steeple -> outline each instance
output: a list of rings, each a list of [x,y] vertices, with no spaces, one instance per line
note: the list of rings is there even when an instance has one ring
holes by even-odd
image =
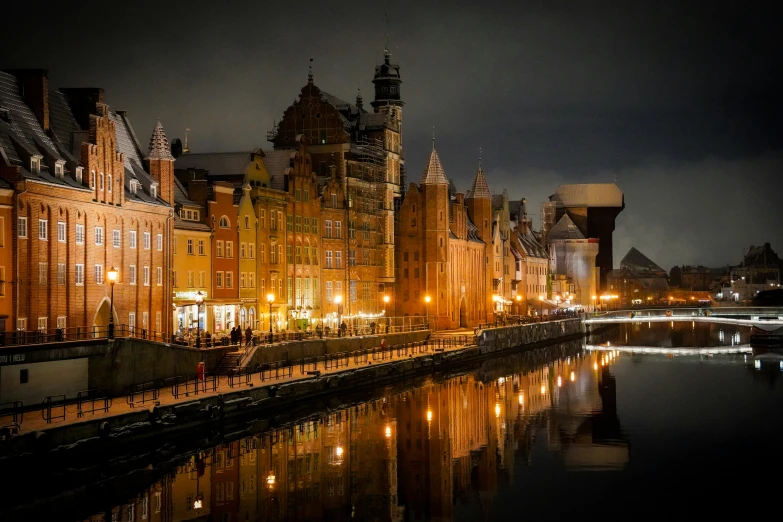
[[[425,169],[422,175],[421,184],[429,184],[433,185],[438,184],[444,184],[448,186],[449,182],[445,175],[445,172],[440,161],[438,154],[434,147],[434,136],[433,139],[433,148]]]
[[[151,160],[174,160],[174,158],[171,154],[169,143],[162,126],[161,122],[158,120],[151,137],[148,154],[146,159]]]
[[[466,197],[468,199],[487,199],[491,200],[492,196],[485,178],[481,164],[481,149],[479,149],[479,165],[471,187],[468,191]]]

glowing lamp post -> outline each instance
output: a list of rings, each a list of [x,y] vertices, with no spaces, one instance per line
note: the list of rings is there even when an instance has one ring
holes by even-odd
[[[515,300],[516,298],[517,306],[517,315],[519,316],[523,315],[521,313],[521,299],[522,299],[521,295],[516,295]]]
[[[108,326],[108,339],[114,339],[114,315],[113,304],[114,300],[113,298],[114,286],[117,281],[118,277],[118,271],[114,266],[107,271],[107,279],[109,280],[111,287],[110,310],[110,316]]]
[[[593,309],[593,313],[595,313],[596,309],[596,302],[597,296],[595,295],[592,296]]]
[[[196,293],[195,300],[197,307],[197,330],[196,347],[199,348],[201,347],[200,330],[200,311],[201,305],[204,300],[204,294],[200,291]]]
[[[427,328],[428,330],[429,328],[429,322],[428,315],[429,303],[431,302],[431,298],[429,295],[425,295],[424,299],[425,303],[425,320]]]
[[[269,307],[269,328],[270,344],[272,341],[272,305],[275,299],[275,295],[271,293],[269,293],[266,297]]]
[[[540,307],[540,314],[539,314],[542,319],[543,316],[543,305],[544,297],[543,295],[539,295]]]

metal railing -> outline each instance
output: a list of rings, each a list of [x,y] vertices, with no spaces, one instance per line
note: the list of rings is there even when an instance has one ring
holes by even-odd
[[[42,402],[42,408],[41,413],[42,417],[46,422],[48,424],[54,420],[66,418],[66,395],[62,394],[58,395],[54,395],[45,397]]]
[[[22,424],[24,416],[24,406],[22,401],[13,401],[0,404],[0,426],[7,426],[3,420],[6,417],[12,417],[12,424],[18,426]]]
[[[82,417],[86,414],[93,414],[100,411],[108,413],[112,405],[112,401],[105,389],[93,389],[77,392],[77,417]]]
[[[126,401],[129,407],[133,408],[138,404],[145,404],[149,402],[157,401],[159,398],[159,387],[157,382],[153,381],[142,383],[129,386],[126,397]]]
[[[108,326],[79,326],[73,327],[31,330],[27,331],[17,330],[0,332],[0,346],[17,346],[54,343],[108,339],[110,338],[110,331]],[[114,327],[114,338],[121,338],[129,337],[162,342],[169,342],[161,332],[121,324]]]

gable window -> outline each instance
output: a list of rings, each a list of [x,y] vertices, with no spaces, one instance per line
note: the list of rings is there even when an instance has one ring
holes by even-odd
[[[38,157],[33,156],[30,161],[31,163],[31,173],[36,174],[40,173],[40,158]]]
[[[222,216],[219,221],[219,224],[220,228],[230,228],[230,223],[227,217],[226,216]]]
[[[247,216],[244,216],[244,225],[245,229],[249,229],[250,228],[249,223],[249,216],[245,215]]]

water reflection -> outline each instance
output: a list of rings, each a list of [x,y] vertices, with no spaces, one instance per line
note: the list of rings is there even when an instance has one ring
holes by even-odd
[[[94,516],[88,520],[134,521],[227,520],[452,520],[459,502],[475,502],[491,507],[499,484],[513,482],[517,459],[529,463],[535,438],[544,432],[548,449],[561,453],[568,469],[621,469],[628,460],[628,450],[616,412],[616,384],[610,368],[620,357],[613,353],[584,353],[571,347],[556,349],[564,355],[551,360],[551,352],[540,352],[487,362],[478,371],[437,382],[429,382],[401,393],[390,393],[383,398],[336,411],[285,428],[235,441],[193,454],[168,475],[126,503]]]

